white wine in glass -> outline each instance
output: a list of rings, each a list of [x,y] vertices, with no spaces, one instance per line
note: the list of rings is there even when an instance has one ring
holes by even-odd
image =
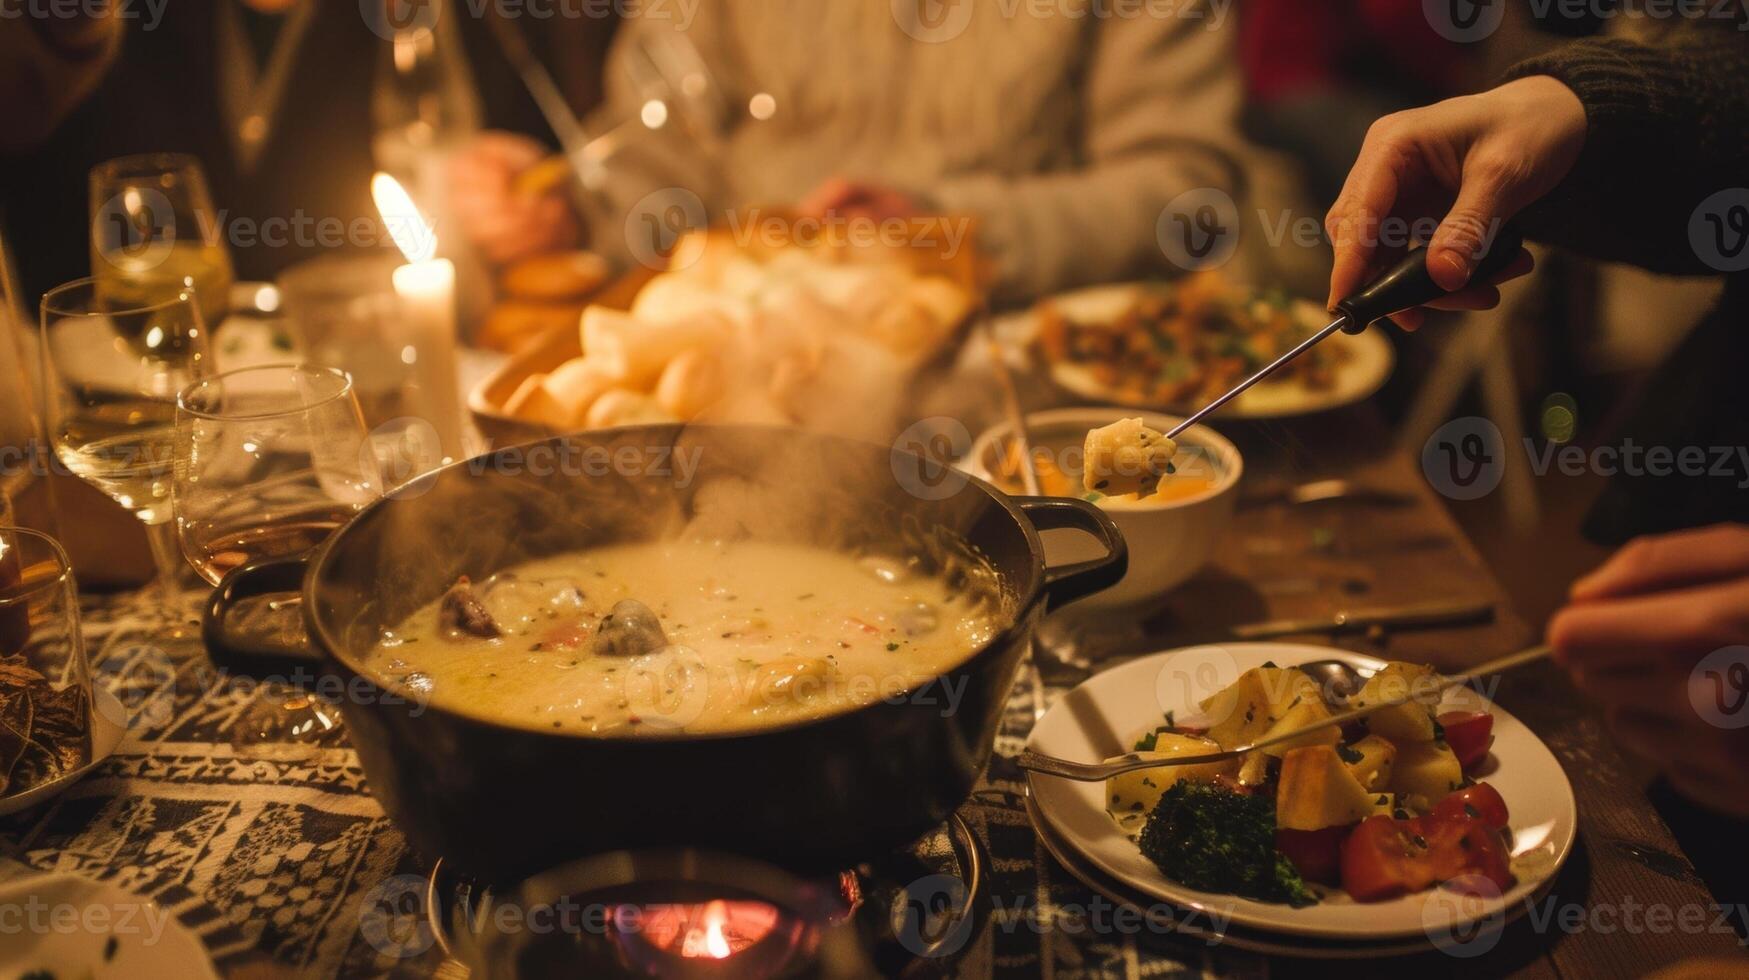
[[[211,199],[204,173],[195,159],[183,154],[155,153],[120,158],[100,164],[90,172],[91,264],[101,295],[115,307],[140,306],[162,301],[192,287],[205,323],[216,327],[227,312],[234,271],[220,220]]]
[[[181,567],[172,524],[171,489],[174,462],[176,395],[182,388],[212,373],[204,322],[191,289],[184,288],[168,299],[141,305],[116,304],[93,278],[58,286],[44,295],[41,307],[41,345],[47,426],[56,457],[73,473],[112,498],[147,525],[167,615],[175,608],[175,577]]]

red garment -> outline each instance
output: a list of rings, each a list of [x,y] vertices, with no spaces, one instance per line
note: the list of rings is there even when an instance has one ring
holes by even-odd
[[[1262,103],[1309,90],[1345,87],[1352,81],[1352,66],[1370,59],[1437,94],[1455,94],[1463,90],[1463,69],[1467,46],[1449,41],[1435,32],[1426,18],[1420,0],[1240,0],[1240,58],[1252,98]]]

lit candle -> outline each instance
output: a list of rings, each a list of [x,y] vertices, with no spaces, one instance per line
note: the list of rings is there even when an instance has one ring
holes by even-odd
[[[409,262],[392,270],[392,285],[402,306],[398,336],[386,339],[399,344],[400,358],[408,373],[403,403],[410,414],[428,424],[437,441],[437,446],[406,446],[402,448],[419,458],[412,461],[421,470],[462,458],[464,451],[456,351],[455,268],[451,260],[435,257],[437,243],[432,228],[397,181],[381,171],[372,180],[372,194],[391,236]]]

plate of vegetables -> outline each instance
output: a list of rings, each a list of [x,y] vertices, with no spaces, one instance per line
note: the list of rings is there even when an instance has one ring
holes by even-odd
[[[1027,344],[1057,385],[1081,397],[1100,402],[1186,413],[1201,407],[1328,324],[1331,318],[1319,305],[1284,292],[1241,285],[1211,269],[1171,283],[1144,282],[1097,286],[1048,298],[1006,323],[1001,330]],[[1224,412],[1235,418],[1278,418],[1322,411],[1358,402],[1372,394],[1388,379],[1395,359],[1391,345],[1381,333],[1370,331],[1332,336],[1236,399]]]
[[[1096,784],[1029,773],[1029,790],[1051,834],[1105,874],[1135,891],[1182,907],[1218,913],[1243,927],[1324,939],[1366,941],[1414,937],[1510,914],[1552,877],[1574,848],[1578,815],[1571,787],[1556,757],[1524,724],[1467,687],[1439,693],[1432,669],[1308,644],[1250,643],[1186,648],[1146,657],[1101,673],[1067,694],[1036,723],[1028,748],[1062,758],[1089,761],[1141,750],[1166,757],[1206,754],[1305,726],[1346,706],[1410,695],[1411,703],[1382,709],[1357,726],[1321,728],[1294,742],[1227,761],[1136,771]],[[1296,664],[1337,659],[1355,668],[1365,683],[1346,698],[1324,689]]]

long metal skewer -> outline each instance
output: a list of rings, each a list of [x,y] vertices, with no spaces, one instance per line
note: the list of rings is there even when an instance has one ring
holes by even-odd
[[[1269,375],[1341,329],[1350,322],[1348,315],[1343,315],[1321,330],[1196,412],[1165,434],[1170,438],[1175,438],[1204,417],[1217,410]]]

